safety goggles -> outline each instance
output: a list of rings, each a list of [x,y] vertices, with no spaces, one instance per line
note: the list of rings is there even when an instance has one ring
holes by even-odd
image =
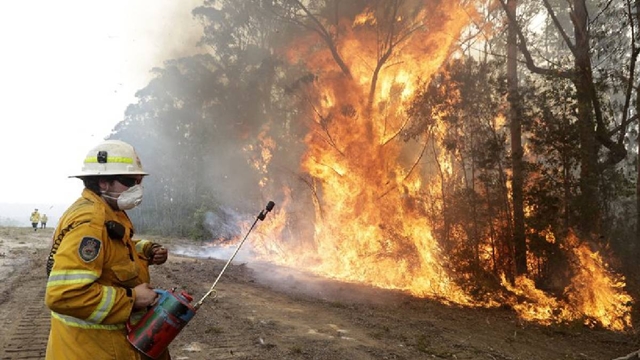
[[[126,187],[133,187],[133,186],[141,183],[142,179],[141,179],[130,177],[119,176],[114,179]]]

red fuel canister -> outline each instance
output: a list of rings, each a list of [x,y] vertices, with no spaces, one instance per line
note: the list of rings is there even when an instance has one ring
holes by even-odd
[[[190,304],[192,297],[184,291],[177,293],[159,289],[154,290],[159,294],[159,298],[156,304],[144,314],[144,316],[136,324],[126,323],[128,341],[137,349],[149,357],[155,359],[163,353],[178,334],[195,315],[196,309]]]

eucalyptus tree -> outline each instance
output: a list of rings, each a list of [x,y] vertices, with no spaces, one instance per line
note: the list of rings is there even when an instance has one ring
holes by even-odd
[[[524,173],[522,139],[521,106],[518,85],[517,58],[517,24],[509,22],[508,26],[507,49],[507,72],[509,111],[509,115],[511,147],[512,181],[513,216],[513,235],[515,264],[516,274],[521,275],[527,273],[527,249],[525,233],[524,200],[523,195]],[[508,0],[507,5],[508,19],[516,19],[517,0]]]
[[[580,173],[579,184],[580,190],[577,204],[579,219],[575,225],[586,234],[601,233],[605,224],[601,223],[603,206],[601,175],[610,170],[626,157],[627,151],[624,141],[628,124],[635,118],[631,104],[637,90],[634,70],[637,59],[637,22],[631,0],[594,2],[585,0],[573,0],[566,2],[543,0],[534,2],[543,6],[535,26],[541,26],[545,34],[545,39],[554,38],[555,43],[541,43],[531,36],[532,25],[520,22],[518,29],[518,45],[524,63],[529,71],[544,76],[551,81],[569,80],[573,85],[576,99],[575,107],[570,112],[575,118],[575,125],[579,130],[579,159]],[[500,0],[511,22],[518,23],[518,19],[509,12],[507,0]],[[618,98],[626,99],[619,103]]]

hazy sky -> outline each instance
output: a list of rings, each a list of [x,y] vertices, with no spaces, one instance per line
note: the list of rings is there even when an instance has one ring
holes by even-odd
[[[82,188],[80,180],[69,179],[68,175],[77,173],[88,150],[101,141],[123,117],[127,105],[135,101],[134,93],[149,82],[151,67],[161,66],[164,60],[204,51],[195,47],[202,28],[191,16],[191,10],[203,2],[192,0],[115,0],[104,2],[77,0],[42,0],[28,1],[8,0],[0,2],[0,43],[3,49],[0,59],[0,151],[2,160],[0,174],[0,203],[45,204],[69,204],[77,198]]]

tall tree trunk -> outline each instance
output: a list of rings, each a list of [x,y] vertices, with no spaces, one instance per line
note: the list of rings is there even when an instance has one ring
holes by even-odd
[[[632,249],[632,253],[636,259],[639,254],[640,256],[640,153],[637,157],[636,162],[637,175],[636,182],[636,209],[637,214],[636,225],[636,241]],[[636,111],[640,111],[640,91],[636,91],[636,103],[639,104]],[[640,11],[640,0],[637,2],[638,11]],[[638,146],[640,146],[640,136],[637,137]],[[638,15],[640,25],[640,12]]]
[[[636,160],[637,175],[636,180],[636,211],[637,215],[636,224],[636,240],[634,246],[632,246],[632,253],[636,259],[640,252],[640,156],[638,156]],[[640,0],[635,0],[634,4],[636,9],[636,22],[640,27]],[[636,114],[640,113],[640,88],[636,92]],[[640,135],[637,139],[639,147],[640,145]]]
[[[599,224],[600,210],[598,184],[598,151],[599,145],[596,140],[595,133],[595,124],[593,116],[593,104],[590,90],[593,86],[592,81],[592,70],[589,51],[588,15],[585,0],[573,0],[573,6],[572,19],[574,27],[575,45],[574,54],[576,75],[573,80],[576,90],[578,109],[578,123],[580,147],[580,188],[581,192],[579,202],[580,217],[579,226],[581,231],[586,234],[599,231]]]
[[[640,211],[637,210],[640,209],[640,153],[636,160],[636,169],[637,173],[636,184],[636,214],[637,212],[636,219],[636,239],[635,244],[631,247],[633,256],[635,259],[640,253]],[[640,146],[640,136],[638,136],[637,139],[638,146]],[[640,101],[640,91],[638,97]]]
[[[521,134],[520,101],[518,92],[517,59],[517,25],[510,22],[508,30],[507,59],[508,98],[510,105],[509,119],[510,123],[512,168],[512,186],[513,208],[513,235],[515,258],[516,275],[523,275],[527,274],[527,249],[525,233],[523,191],[523,152]],[[517,0],[508,0],[507,6],[510,14],[509,19],[516,19]]]

